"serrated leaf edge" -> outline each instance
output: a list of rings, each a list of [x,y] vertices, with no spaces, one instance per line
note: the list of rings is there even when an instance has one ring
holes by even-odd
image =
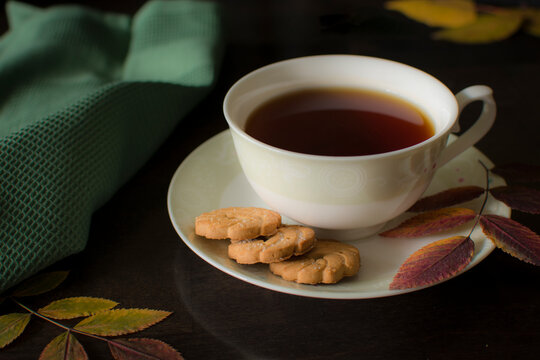
[[[53,319],[59,320],[72,319],[80,317],[90,316],[95,315],[101,312],[110,310],[119,304],[115,301],[103,298],[93,297],[87,297],[83,296],[81,297],[72,297],[56,300],[41,308],[37,310],[38,313]],[[65,317],[52,315],[46,311],[48,307],[59,302],[67,300],[71,300],[72,299],[85,299],[100,300],[104,300],[115,304],[107,308],[101,309],[97,311],[93,312],[86,312],[75,316],[71,316]]]
[[[461,272],[469,265],[472,260],[474,256],[475,249],[475,245],[470,236],[463,236],[462,242],[451,251],[453,251],[460,246],[469,241],[472,245],[472,250],[465,263],[461,264],[459,268],[452,274],[446,274],[441,277],[436,278],[429,282],[423,282],[416,285],[411,286],[407,286],[395,287],[394,284],[397,280],[398,276],[403,273],[402,269],[409,261],[416,254],[420,252],[426,248],[432,246],[437,242],[441,242],[448,239],[443,239],[432,242],[419,249],[413,253],[403,262],[398,271],[394,276],[392,281],[389,286],[389,290],[402,290],[427,286],[430,286],[450,279],[456,276]],[[442,259],[431,265],[430,268],[432,268],[434,264],[442,262]],[[451,252],[442,257],[446,258]],[[408,282],[410,285],[411,281]]]
[[[540,266],[540,262],[535,262],[531,260],[529,256],[521,256],[520,252],[515,251],[508,246],[506,246],[507,244],[500,240],[489,232],[489,229],[486,229],[483,222],[487,220],[489,221],[490,216],[492,217],[495,215],[491,215],[482,215],[479,222],[483,232],[487,238],[491,240],[495,246],[504,252],[522,261],[536,266]],[[504,218],[516,223],[517,225],[522,227],[536,237],[540,237],[540,236],[533,231],[529,228],[514,220],[510,218]],[[499,225],[490,221],[492,223],[498,228],[502,231]],[[527,250],[528,250],[526,246],[522,246]]]
[[[7,340],[7,342],[2,345],[0,345],[0,349],[1,349],[12,343],[15,340],[23,333],[26,327],[31,319],[31,314],[21,313],[10,313],[10,314],[6,314],[1,316],[13,315],[12,314],[25,315],[20,317],[20,318],[15,321],[20,322],[21,320],[24,324],[20,325],[19,324],[16,334],[12,337]]]
[[[106,310],[93,315],[82,320],[72,328],[78,331],[86,332],[91,334],[103,336],[119,336],[137,332],[141,331],[156,324],[160,322],[172,314],[172,312],[162,310],[158,310],[145,308],[123,308],[117,309]],[[84,328],[87,322],[89,322],[97,316],[100,316],[107,312],[111,313],[125,311],[133,311],[150,311],[158,313],[161,313],[162,317],[155,320],[149,323],[143,325],[137,329],[111,333],[91,332],[88,328]]]

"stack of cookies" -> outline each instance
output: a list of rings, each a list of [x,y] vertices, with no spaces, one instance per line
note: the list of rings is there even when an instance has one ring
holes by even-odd
[[[195,219],[195,234],[211,239],[229,239],[228,256],[241,264],[249,264],[264,263],[269,264],[271,272],[287,280],[307,284],[315,284],[322,283],[329,284],[339,282],[343,277],[355,275],[360,267],[360,257],[357,247],[333,240],[317,240],[314,231],[308,227],[296,225],[282,225],[280,214],[267,209],[251,207],[231,207],[216,210],[202,214]]]

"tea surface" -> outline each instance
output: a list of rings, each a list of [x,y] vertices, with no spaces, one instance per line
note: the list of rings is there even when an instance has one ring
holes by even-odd
[[[294,92],[272,99],[258,107],[247,119],[245,130],[251,136],[265,143],[282,149],[309,154],[333,156],[351,156],[377,154],[405,148],[424,141],[434,134],[433,125],[421,111],[402,99],[385,94],[357,89],[335,88],[319,88]]]

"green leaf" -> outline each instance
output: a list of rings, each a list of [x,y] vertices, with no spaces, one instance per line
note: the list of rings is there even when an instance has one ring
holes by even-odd
[[[0,317],[0,349],[6,346],[16,339],[24,330],[30,320],[31,315],[27,313],[13,313],[1,316]]]
[[[476,212],[466,208],[445,208],[419,214],[405,221],[394,228],[386,231],[378,235],[385,237],[410,238],[424,236],[440,232],[454,228],[467,222],[473,220],[476,216]]]
[[[69,332],[65,332],[55,338],[45,347],[38,360],[87,360],[88,357],[84,349],[78,340]]]
[[[465,44],[475,44],[490,43],[506,39],[519,30],[524,18],[516,13],[502,14],[483,14],[479,15],[476,21],[462,27],[437,31],[433,35],[433,39],[442,40]]]
[[[92,315],[101,311],[108,310],[118,305],[118,303],[107,299],[88,297],[74,297],[70,298],[67,298],[55,301],[37,311],[39,313],[54,319],[70,319],[79,317]]]
[[[58,271],[54,272],[44,273],[35,276],[27,280],[17,287],[11,296],[18,297],[33,296],[42,294],[51,290],[55,288],[59,285],[65,280],[69,273],[69,271]]]
[[[184,359],[179,352],[169,345],[159,340],[144,338],[134,338],[132,339],[118,339],[109,342],[109,346],[111,353],[116,360],[143,360],[150,359],[173,360],[182,360]]]
[[[468,24],[474,22],[477,16],[475,9],[474,2],[466,0],[440,0],[436,1],[430,0],[400,0],[398,1],[389,1],[385,3],[385,7],[390,10],[398,11],[412,19],[423,23],[429,26],[437,27],[454,28],[463,26]]]
[[[425,246],[414,253],[403,263],[390,285],[390,289],[405,289],[429,285],[445,280],[455,275],[469,264],[474,254],[474,243],[469,237],[459,236],[455,236],[447,239],[440,240]]]
[[[116,309],[101,312],[85,319],[75,325],[74,329],[84,331],[92,334],[104,336],[116,336],[136,332],[144,329],[162,320],[172,313],[164,311],[145,309]]]

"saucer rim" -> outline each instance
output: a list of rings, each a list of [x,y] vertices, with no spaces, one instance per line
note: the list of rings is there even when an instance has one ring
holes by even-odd
[[[395,290],[388,289],[362,292],[356,291],[325,291],[324,287],[333,285],[324,284],[310,285],[298,284],[290,281],[292,287],[286,287],[278,284],[274,284],[256,279],[217,262],[208,254],[194,244],[189,238],[189,234],[185,233],[180,224],[174,216],[173,201],[172,195],[176,184],[190,158],[219,141],[221,137],[231,136],[230,131],[227,129],[213,136],[202,143],[187,156],[181,163],[176,170],[170,182],[167,194],[167,207],[170,220],[175,230],[185,245],[199,257],[217,269],[231,276],[248,283],[270,290],[287,294],[307,297],[325,299],[368,299],[393,296],[404,294],[417,291],[441,284],[458,276],[473,268],[485,259],[496,247],[493,242],[486,238],[486,243],[480,251],[476,253],[470,263],[461,271],[449,278],[429,285],[407,289]],[[472,147],[466,151],[475,151],[486,164],[488,168],[494,167],[490,159],[476,148]],[[510,218],[512,210],[504,205],[506,211],[497,213],[499,215]],[[505,180],[493,174],[489,174],[497,178],[505,184]],[[231,138],[229,146],[233,146]],[[342,281],[352,280],[347,278]],[[457,157],[464,156],[464,153]]]

